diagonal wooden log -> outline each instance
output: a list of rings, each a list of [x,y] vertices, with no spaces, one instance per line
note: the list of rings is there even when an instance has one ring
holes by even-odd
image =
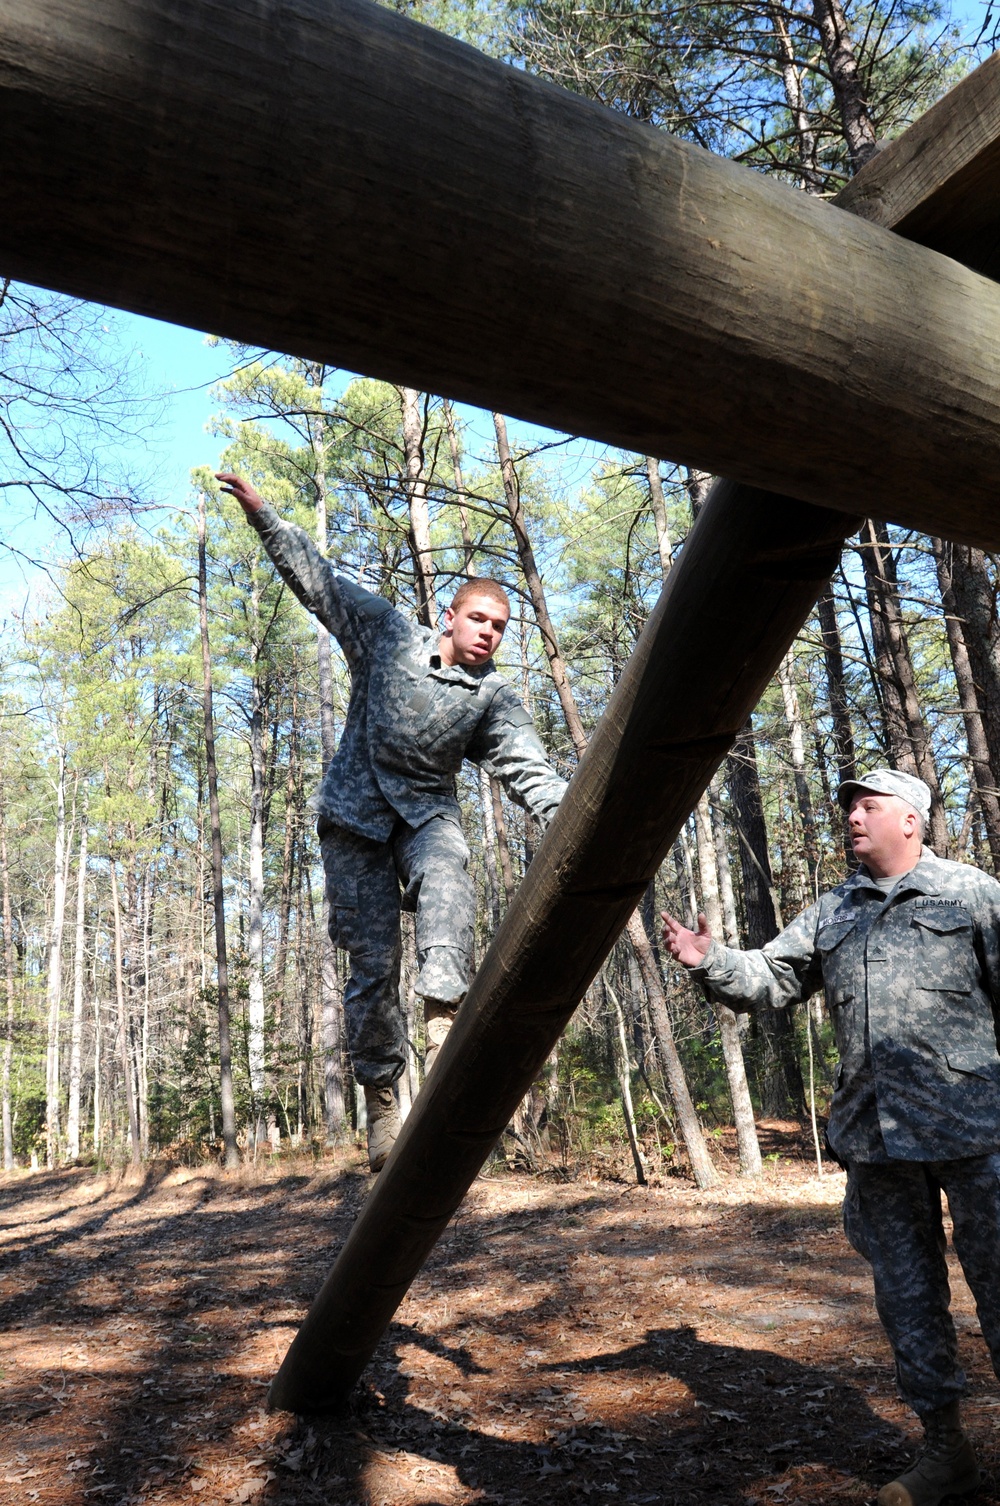
[[[645,885],[822,588],[851,524],[845,517],[724,481],[716,485],[538,855],[486,958],[431,1080],[419,1096],[399,1142],[271,1386],[270,1404],[298,1411],[329,1410],[344,1403],[408,1287],[555,1041]],[[922,146],[924,207],[933,223],[935,198],[949,195],[948,170],[963,156],[953,114]],[[892,178],[876,158],[865,173],[888,187]],[[887,192],[886,224],[895,212]],[[900,214],[913,206],[900,194]]]
[[[465,45],[363,0],[0,0],[0,130],[4,143],[4,212],[0,219],[0,271],[52,287],[352,368],[707,469],[850,512],[874,485],[885,517],[984,545],[1000,545],[995,485],[1000,468],[1000,290],[951,261],[805,195],[480,55]]]
[[[270,1388],[270,1405],[299,1412],[331,1410],[345,1402],[402,1297],[530,1085],[679,830],[751,710],[837,562],[847,522],[843,514],[722,482],[714,488],[595,732],[565,798],[490,948],[431,1076],[421,1090],[395,1147]]]
[[[996,53],[959,83],[895,141],[888,144],[839,194],[836,202],[858,216],[957,259],[975,271],[994,278],[1000,270],[1000,53]]]

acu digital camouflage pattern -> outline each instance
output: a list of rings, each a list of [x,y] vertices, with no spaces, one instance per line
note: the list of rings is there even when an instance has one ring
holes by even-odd
[[[469,853],[460,827],[448,818],[436,817],[415,829],[400,820],[390,842],[376,842],[320,820],[319,829],[330,910],[330,937],[351,955],[351,973],[343,995],[348,1044],[357,1080],[367,1085],[388,1086],[403,1072],[406,1058],[405,1024],[399,997],[401,954],[399,907],[414,911],[419,974],[416,991],[426,998],[457,1005],[467,990],[471,970],[475,898],[468,867]]]
[[[941,1202],[942,1189],[948,1197],[957,1252],[977,1305],[982,1331],[1000,1375],[1000,1060],[995,1009],[1000,998],[1000,883],[973,867],[939,859],[924,847],[919,863],[886,894],[863,868],[812,906],[761,951],[739,952],[713,943],[701,966],[691,970],[713,997],[737,1009],[787,1006],[824,987],[841,1057],[828,1131],[831,1148],[849,1170],[843,1222],[850,1242],[872,1265],[878,1312],[892,1345],[901,1394],[924,1416],[954,1401],[965,1389],[950,1308]]]
[[[338,575],[302,529],[284,522],[266,506],[251,519],[279,573],[300,600],[340,642],[351,673],[351,697],[343,735],[315,803],[318,814],[334,824],[375,840],[388,840],[399,817],[415,828],[437,815],[460,820],[454,781],[465,757],[500,779],[511,797],[547,825],[567,786],[550,765],[529,717],[512,686],[495,670],[492,660],[481,666],[442,666],[436,650],[440,632],[413,624],[383,599]]]
[[[400,907],[415,910],[419,974],[416,989],[425,998],[452,1005],[465,996],[471,972],[474,898],[454,779],[466,757],[500,779],[511,797],[546,825],[565,791],[517,694],[492,665],[444,667],[437,651],[440,632],[413,624],[384,600],[337,574],[305,532],[265,507],[250,518],[280,574],[299,599],[340,642],[351,673],[351,696],[343,736],[315,801],[329,897],[331,936],[351,957],[351,973],[344,999],[349,1047],[357,1080],[372,1087],[392,1084],[405,1068],[406,1043],[399,999]]]
[[[886,896],[863,869],[820,899],[760,951],[739,952],[714,943],[694,974],[712,996],[736,1009],[788,1006],[824,987],[841,1059],[828,1131],[831,1148],[842,1162],[937,1161],[980,1155],[1000,1149],[1000,1063],[994,1010],[1000,997],[1000,884],[977,868],[940,859],[924,847],[920,861]]]
[[[976,1304],[981,1328],[996,1371],[1000,1370],[1000,1154],[955,1160],[925,1163],[859,1164],[850,1167],[844,1210],[845,1231],[852,1244],[872,1265],[877,1309],[894,1351],[898,1386],[905,1400],[922,1416],[947,1405],[965,1393],[965,1375],[959,1364],[955,1329],[951,1314],[941,1203],[941,1190],[946,1194],[953,1223],[953,1241]]]

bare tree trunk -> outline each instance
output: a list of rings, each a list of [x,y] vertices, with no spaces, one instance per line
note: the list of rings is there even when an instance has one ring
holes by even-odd
[[[823,647],[830,714],[832,726],[837,784],[856,778],[857,772],[855,743],[848,699],[841,638],[834,599],[831,591],[827,590],[819,598],[817,609]],[[843,830],[843,851],[847,869],[852,869],[856,863],[845,823]]]
[[[940,856],[948,856],[949,840],[941,793],[929,734],[922,715],[900,600],[895,562],[886,525],[867,519],[861,531],[863,560],[876,655],[883,684],[890,747],[896,766],[919,777],[931,788],[929,840]]]
[[[3,958],[6,1004],[6,1013],[2,1076],[2,1108],[3,1170],[12,1170],[15,1165],[13,1141],[13,1127],[11,1097],[11,1081],[15,1020],[14,955],[7,835],[6,791],[0,787],[0,888],[2,892]]]
[[[485,769],[479,768],[479,785],[484,835],[483,846],[484,864],[487,882],[487,894],[492,928],[496,930],[501,918],[500,883],[497,862],[497,833],[489,775]]]
[[[251,1140],[254,1147],[265,1134],[264,1111],[266,1096],[265,1067],[265,1015],[263,925],[264,899],[264,775],[263,722],[260,687],[254,665],[250,730],[251,778],[250,826],[248,841],[248,886],[249,894],[247,942],[248,966],[248,1065],[251,1094]]]
[[[714,478],[710,472],[690,467],[685,467],[685,484],[691,504],[692,518],[696,519],[707,499],[713,483]]]
[[[749,1177],[759,1175],[762,1169],[762,1162],[740,1038],[740,1030],[735,1013],[725,1005],[715,1004],[736,1129],[741,1176]],[[704,912],[713,935],[722,936],[724,927],[717,875],[717,861],[713,836],[709,798],[707,793],[701,797],[695,812],[698,859]]]
[[[952,587],[974,678],[977,701],[982,718],[992,772],[991,787],[1000,789],[1000,621],[997,610],[996,590],[987,565],[987,557],[980,550],[960,545],[947,545]]]
[[[723,934],[727,946],[739,947],[739,934],[731,867],[728,849],[727,826],[722,805],[722,777],[718,773],[713,777],[708,794],[712,819],[712,828],[719,881]]]
[[[1000,873],[1000,798],[990,756],[990,751],[962,620],[959,615],[953,585],[952,562],[953,546],[936,537],[932,541],[953,667],[961,704],[975,792],[981,810],[992,861],[994,873]]]
[[[94,1090],[93,1099],[93,1148],[95,1158],[99,1157],[102,1149],[102,1133],[101,1118],[103,1102],[101,1076],[103,1068],[102,1057],[102,1017],[100,1000],[95,990],[94,999],[94,1031],[93,1054]]]
[[[117,872],[117,858],[114,852],[109,833],[110,874],[114,931],[114,967],[118,1022],[118,1032],[120,1037],[132,1164],[137,1167],[141,1162],[141,1144],[130,1043],[130,1035],[125,993],[122,923]]]
[[[788,29],[785,16],[780,7],[769,0],[767,10],[773,25],[777,57],[787,101],[798,140],[799,156],[803,171],[803,186],[807,192],[818,194],[823,192],[826,186],[825,175],[817,168],[817,145],[815,133],[811,126],[800,73]]]
[[[818,897],[817,884],[820,857],[815,820],[806,769],[802,716],[794,674],[794,655],[790,650],[779,668],[778,677],[789,734],[789,748],[796,794],[796,802],[802,826],[802,851],[798,867],[803,879],[800,909]]]
[[[467,577],[472,577],[474,573],[473,566],[475,550],[469,528],[467,499],[461,463],[461,456],[458,433],[451,401],[443,398],[442,402],[452,459],[455,494],[458,510],[464,558],[464,570]]]
[[[48,1168],[54,1167],[58,1161],[60,1130],[60,1030],[62,971],[62,948],[67,880],[66,857],[66,810],[65,805],[66,759],[64,746],[57,746],[56,824],[53,872],[53,903],[48,952],[47,981],[46,1122],[46,1152]]]
[[[327,1144],[341,1144],[347,1135],[347,1116],[344,1076],[342,1002],[338,983],[336,945],[330,935],[329,901],[324,891],[321,920],[320,955],[320,1030],[323,1066],[323,1101]],[[336,734],[332,651],[330,633],[317,621],[317,654],[320,708],[321,774],[325,773],[336,752]],[[324,554],[328,546],[328,522],[325,431],[322,419],[318,414],[311,425],[311,441],[314,454],[314,483],[316,495],[316,544]],[[313,383],[322,391],[323,368],[318,366],[313,370]]]
[[[292,903],[293,866],[297,847],[298,817],[295,795],[298,736],[297,655],[293,655],[293,683],[290,720],[291,726],[288,741],[288,758],[284,794],[284,828],[278,915],[278,932],[275,953],[275,1030],[279,1040],[284,1020],[287,980],[287,962]]]
[[[75,1160],[80,1156],[80,1125],[82,1058],[82,1035],[84,1000],[84,983],[86,968],[85,945],[85,915],[88,845],[88,809],[85,795],[81,819],[78,869],[74,960],[74,985],[69,1068],[67,1127],[66,1134],[68,1159]]]
[[[619,998],[605,974],[605,989],[612,1002],[616,1021],[616,1054],[620,1097],[637,1183],[641,1186],[648,1185],[639,1147],[631,1090],[630,1073],[630,1058],[624,1016]]]
[[[494,412],[493,416],[501,473],[506,501],[521,567],[532,603],[534,614],[569,734],[578,758],[582,756],[587,740],[566,673],[565,664],[560,653],[557,636],[549,614],[543,586],[528,532],[521,502],[517,474],[510,453],[505,420],[501,414]]]
[[[223,862],[215,744],[211,660],[208,630],[205,497],[203,492],[199,498],[198,525],[199,613],[203,676],[203,714],[211,840],[211,860],[214,905],[220,1058],[220,1092],[225,1166],[228,1170],[237,1167],[240,1160],[236,1137],[235,1110],[233,1085],[229,987],[223,880]]]
[[[515,890],[515,881],[509,843],[503,811],[499,781],[490,774],[489,779],[490,793],[500,861],[500,871],[503,884],[506,905],[510,906]]]
[[[672,554],[663,485],[658,459],[647,455],[645,462],[650,495],[650,504],[655,526],[662,578],[665,583],[672,566]]]
[[[399,390],[402,406],[402,423],[405,471],[405,489],[409,518],[409,539],[413,559],[417,601],[417,618],[425,627],[437,627],[437,612],[434,591],[435,570],[430,538],[426,479],[424,473],[424,421],[421,413],[420,394],[412,388],[402,386]]]
[[[782,923],[771,871],[752,725],[746,724],[727,759],[727,775],[739,846],[749,947],[759,948],[776,935]],[[805,1112],[804,1087],[795,1047],[793,1021],[788,1010],[760,1010],[753,1014],[752,1026],[762,1042],[761,1098],[766,1113],[779,1115],[800,1114]]]
[[[700,1188],[716,1185],[719,1179],[708,1152],[675,1041],[661,975],[638,908],[628,919],[626,930],[637,960],[647,997],[665,1084],[678,1121],[695,1181]]]
[[[813,13],[819,33],[841,119],[843,132],[850,156],[852,170],[855,174],[878,150],[874,129],[847,24],[839,0],[813,0]]]

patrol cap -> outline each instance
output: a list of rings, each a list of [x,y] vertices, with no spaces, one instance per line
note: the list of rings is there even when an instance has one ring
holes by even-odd
[[[863,792],[896,796],[912,806],[925,821],[930,817],[931,793],[929,786],[919,778],[887,767],[873,771],[861,779],[846,781],[840,785],[837,794],[838,802],[844,810],[848,809],[851,802],[856,795]]]

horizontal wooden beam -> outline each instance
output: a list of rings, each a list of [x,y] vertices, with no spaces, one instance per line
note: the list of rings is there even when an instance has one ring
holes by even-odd
[[[902,235],[954,258],[974,270],[995,279],[1000,273],[1000,53],[996,53],[959,83],[895,141],[888,144],[839,194],[836,202],[869,222],[897,230]]]
[[[535,79],[365,0],[0,0],[0,133],[5,144],[0,270],[12,276],[402,382],[852,512],[860,508],[956,538],[1000,545],[995,479],[1000,472],[1000,290],[951,261],[734,164]]]

